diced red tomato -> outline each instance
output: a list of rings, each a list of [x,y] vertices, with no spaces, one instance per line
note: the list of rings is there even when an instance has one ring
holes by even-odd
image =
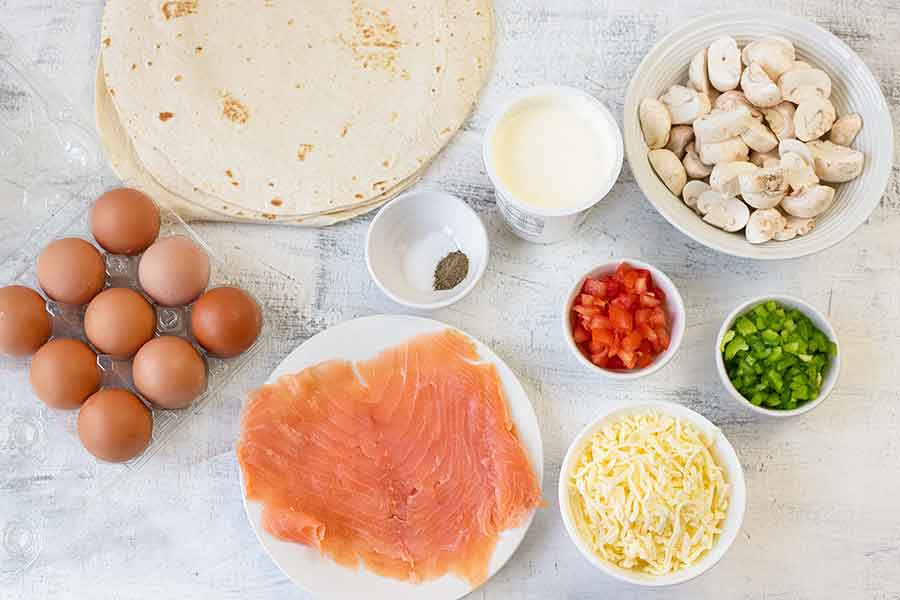
[[[572,319],[573,337],[583,353],[594,364],[605,369],[626,369],[643,368],[651,364],[657,355],[665,350],[670,343],[665,305],[665,294],[655,286],[650,273],[643,269],[636,269],[625,263],[620,263],[613,274],[585,280],[573,307]]]

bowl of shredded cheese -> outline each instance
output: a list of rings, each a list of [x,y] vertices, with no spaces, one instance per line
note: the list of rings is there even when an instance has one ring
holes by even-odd
[[[739,532],[745,511],[746,493],[743,471],[736,453],[721,431],[703,416],[681,405],[665,402],[647,402],[611,410],[584,428],[569,448],[563,463],[559,486],[560,509],[567,533],[583,555],[595,566],[615,578],[642,586],[665,586],[685,582],[712,568],[724,555]]]

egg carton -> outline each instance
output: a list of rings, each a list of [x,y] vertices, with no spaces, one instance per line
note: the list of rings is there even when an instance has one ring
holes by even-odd
[[[0,27],[0,174],[0,286],[19,284],[38,290],[35,259],[49,242],[66,236],[88,240],[103,253],[107,270],[107,287],[127,287],[138,291],[150,300],[137,283],[137,257],[110,255],[97,246],[90,233],[88,214],[94,200],[117,183],[109,170],[91,125],[27,62],[8,33]],[[161,449],[176,431],[218,394],[266,342],[270,331],[264,315],[262,332],[253,346],[241,356],[227,360],[209,356],[189,334],[190,308],[155,307],[157,318],[156,335],[177,335],[189,340],[203,357],[208,369],[207,390],[184,410],[160,410],[149,405],[153,416],[153,434],[146,452],[128,463],[110,464],[98,461],[82,448],[76,433],[77,411],[60,411],[49,408],[32,394],[28,378],[30,359],[0,358],[0,584],[20,576],[39,556],[48,532],[65,530],[65,523],[52,523],[55,505],[86,501],[78,491],[111,485],[137,470]],[[235,284],[254,296],[254,290],[232,276],[224,262],[174,212],[162,207],[160,236],[183,235],[198,243],[210,257],[210,287]],[[47,301],[47,309],[53,319],[52,337],[74,337],[86,342],[83,327],[84,308]],[[98,354],[103,387],[124,387],[134,392],[130,361]]]

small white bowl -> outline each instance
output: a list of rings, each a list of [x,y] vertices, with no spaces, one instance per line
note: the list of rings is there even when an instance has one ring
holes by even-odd
[[[833,389],[839,377],[841,364],[841,350],[836,332],[822,313],[802,300],[787,295],[768,295],[755,298],[738,306],[725,320],[717,336],[714,350],[717,369],[721,380],[729,395],[741,404],[760,414],[777,417],[790,417],[808,412],[823,402]],[[770,299],[789,308],[799,310],[838,347],[837,354],[830,364],[821,386],[819,395],[815,400],[809,401],[793,410],[778,410],[755,405],[738,392],[728,376],[720,349],[722,340],[739,316],[758,305]]]
[[[688,581],[711,569],[725,554],[736,538],[744,518],[746,503],[746,489],[743,469],[734,448],[719,429],[703,416],[692,410],[679,404],[658,401],[639,403],[611,410],[603,414],[583,429],[571,444],[564,459],[559,480],[558,496],[563,523],[570,538],[584,557],[597,568],[616,579],[641,586],[654,587],[674,585]],[[712,442],[711,453],[715,461],[724,471],[726,480],[730,487],[730,499],[722,531],[712,548],[694,565],[670,574],[656,576],[622,568],[605,561],[595,554],[578,532],[572,516],[572,507],[568,484],[570,476],[585,447],[595,432],[626,415],[655,411],[690,422]]]
[[[685,330],[686,313],[682,297],[676,286],[667,275],[652,265],[639,260],[627,258],[603,264],[590,270],[579,278],[567,297],[563,306],[562,319],[563,334],[568,346],[577,359],[589,369],[606,377],[618,380],[633,380],[652,374],[667,364],[677,352],[682,342]],[[670,343],[667,350],[655,358],[654,362],[642,369],[626,370],[614,370],[602,368],[594,364],[584,356],[573,338],[571,312],[576,299],[581,292],[585,280],[590,277],[597,277],[613,273],[621,262],[625,262],[633,267],[648,270],[651,274],[654,284],[663,291],[666,297],[665,302],[670,333]]]
[[[384,206],[370,224],[366,242],[366,260],[369,273],[382,291],[395,302],[416,309],[435,309],[448,306],[462,299],[473,289],[484,274],[489,257],[489,245],[487,232],[479,216],[463,201],[446,193],[434,191],[418,191],[401,195]],[[435,269],[439,261],[449,253],[458,250],[467,255],[469,262],[468,272],[464,280],[450,290],[437,291],[433,289]]]

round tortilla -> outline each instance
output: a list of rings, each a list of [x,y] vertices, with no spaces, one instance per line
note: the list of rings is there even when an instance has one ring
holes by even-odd
[[[380,203],[413,182],[466,119],[486,78],[493,49],[493,16],[489,0],[447,0],[411,4],[393,0],[326,2],[313,1],[242,3],[231,0],[186,0],[138,3],[125,0],[109,0],[103,18],[102,51],[106,83],[124,132],[147,171],[163,187],[186,199],[195,189],[224,206],[277,217],[321,215]]]

